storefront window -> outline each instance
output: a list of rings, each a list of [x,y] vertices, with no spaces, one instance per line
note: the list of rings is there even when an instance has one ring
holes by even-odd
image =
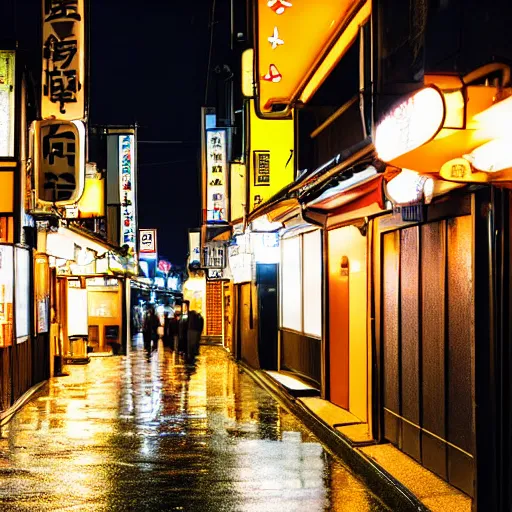
[[[30,251],[16,246],[15,251],[16,264],[15,262],[15,281],[16,285],[15,289],[16,311],[16,337],[18,343],[26,341],[30,333]]]
[[[68,337],[84,337],[88,335],[88,296],[86,288],[82,288],[80,280],[68,280],[68,300],[67,304],[68,314],[67,321]]]
[[[282,283],[282,327],[298,331],[302,331],[302,295],[301,258],[301,240],[299,236],[294,238],[284,239],[282,243],[282,263],[281,267]]]
[[[303,235],[303,273],[304,279],[303,283],[304,321],[304,333],[314,336],[321,337],[322,329],[322,319],[321,315],[322,297],[322,266],[321,243],[321,232],[318,230]]]
[[[315,337],[321,337],[322,333],[322,258],[321,231],[318,230],[282,240],[281,283],[281,328],[289,329]]]
[[[0,245],[0,348],[12,345],[13,329],[13,246]]]

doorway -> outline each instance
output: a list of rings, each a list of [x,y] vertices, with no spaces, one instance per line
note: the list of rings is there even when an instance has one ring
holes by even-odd
[[[277,370],[278,334],[278,297],[277,293],[278,285],[278,264],[257,264],[256,271],[256,277],[258,297],[259,314],[258,347],[260,367],[267,370]]]

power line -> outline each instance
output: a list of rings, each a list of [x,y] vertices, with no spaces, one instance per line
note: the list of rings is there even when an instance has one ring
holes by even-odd
[[[138,166],[141,167],[156,166],[172,164],[177,163],[190,162],[193,160],[189,158],[189,159],[176,160],[170,161],[155,162],[147,163],[139,163]]]
[[[208,63],[206,79],[205,94],[204,105],[207,105],[208,99],[208,94],[210,71],[212,54],[213,44],[214,29],[215,19],[215,12],[216,0],[212,0],[212,6],[210,22],[210,41],[209,48]]]
[[[191,141],[171,140],[138,140],[137,142],[138,144],[142,143],[147,144],[198,144],[198,142],[196,141]]]

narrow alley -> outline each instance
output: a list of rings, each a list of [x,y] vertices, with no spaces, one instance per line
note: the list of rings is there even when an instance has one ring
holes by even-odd
[[[329,453],[305,427],[236,365],[221,347],[203,345],[195,366],[186,366],[178,355],[161,344],[150,354],[142,346],[142,339],[136,338],[127,357],[92,357],[89,365],[64,367],[69,375],[51,380],[0,432],[0,507],[1,511],[46,510],[106,510],[274,511],[380,511],[386,508]]]

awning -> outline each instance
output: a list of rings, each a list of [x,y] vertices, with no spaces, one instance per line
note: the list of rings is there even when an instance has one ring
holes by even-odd
[[[280,222],[290,216],[301,213],[303,205],[307,205],[311,200],[315,200],[324,193],[328,195],[332,192],[328,191],[335,187],[330,186],[333,180],[343,175],[343,178],[338,179],[337,185],[346,182],[352,176],[357,176],[354,181],[358,182],[359,172],[369,168],[370,164],[375,163],[374,171],[368,170],[368,174],[378,174],[380,165],[374,159],[375,150],[370,137],[337,155],[329,161],[312,172],[302,175],[293,182],[284,188],[249,214],[248,224],[265,215],[270,222]]]
[[[322,196],[316,200],[312,201],[305,206],[312,211],[332,212],[334,214],[360,209],[375,203],[381,210],[385,209],[384,203],[383,184],[385,177],[383,174],[376,174],[359,183],[354,185],[348,189],[342,190],[334,194],[327,198],[320,200]],[[334,190],[339,187],[333,187]]]

